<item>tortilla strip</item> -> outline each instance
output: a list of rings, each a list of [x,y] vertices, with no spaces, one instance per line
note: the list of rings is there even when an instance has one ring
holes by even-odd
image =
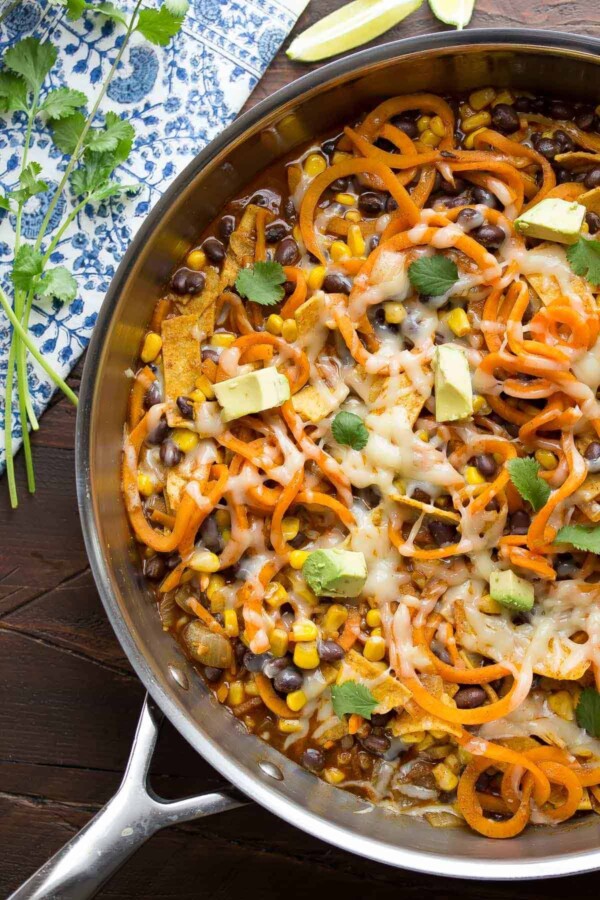
[[[584,309],[591,314],[595,314],[596,308],[594,297],[586,280],[572,273],[566,260],[565,251],[550,243],[544,243],[535,248],[535,253],[540,252],[551,259],[553,257],[559,263],[564,260],[563,275],[569,279],[569,288],[582,302]],[[563,294],[558,279],[552,275],[542,274],[525,274],[526,279],[544,304],[548,305],[563,298]]]
[[[555,160],[563,167],[568,169],[587,168],[591,165],[600,163],[600,154],[583,151],[572,151],[555,155]]]
[[[347,681],[355,681],[366,685],[378,703],[373,712],[382,714],[405,706],[411,695],[409,690],[390,674],[384,674],[388,670],[384,662],[376,663],[368,661],[365,657],[351,649],[344,660],[337,678],[337,685],[342,684]]]
[[[203,290],[186,302],[184,310],[185,314],[196,314],[198,318],[198,329],[207,337],[211,336],[214,331],[216,306],[217,299],[220,293],[220,276],[218,270],[213,267],[208,267],[205,271],[206,280]]]
[[[183,491],[188,483],[188,479],[184,477],[175,469],[169,469],[167,474],[166,487],[166,495],[170,512],[175,512],[179,505]]]
[[[588,211],[600,214],[600,187],[596,187],[582,194],[578,198],[578,202],[585,206]]]
[[[165,385],[165,398],[170,407],[167,412],[167,420],[170,427],[190,427],[190,421],[182,418],[176,406],[178,396],[187,396],[194,390],[196,378],[201,374],[201,359],[198,317],[195,313],[166,319],[162,322],[162,349]]]
[[[315,331],[319,326],[323,327],[322,317],[325,306],[325,299],[322,293],[316,294],[299,306],[295,313],[295,317],[298,328],[298,335],[301,337]]]
[[[461,523],[460,515],[454,511],[439,508],[431,504],[426,503],[401,494],[390,494],[391,499],[400,504],[415,510],[420,513],[424,513],[431,516],[456,524]]]
[[[296,412],[300,415],[303,420],[316,424],[329,415],[339,404],[339,397],[330,396],[332,401],[328,402],[327,397],[318,390],[313,385],[308,384],[292,397],[292,404]]]
[[[246,266],[254,261],[256,238],[255,232],[257,211],[261,208],[254,204],[249,204],[245,209],[236,230],[230,236],[228,249],[221,273],[218,294],[233,286],[240,268]]]

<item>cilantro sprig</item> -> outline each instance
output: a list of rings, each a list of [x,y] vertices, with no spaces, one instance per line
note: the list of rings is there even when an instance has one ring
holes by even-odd
[[[358,450],[362,450],[367,444],[369,437],[369,433],[361,418],[357,415],[353,413],[345,411],[340,411],[334,418],[332,424],[332,433],[334,438],[339,444],[349,446],[353,449]]]
[[[551,493],[549,485],[539,476],[540,464],[532,457],[511,459],[507,464],[508,471],[512,482],[522,497],[529,502],[535,511],[540,510],[546,503]]]
[[[427,257],[423,257],[411,263],[408,268],[408,276],[413,287],[422,295],[435,297],[447,294],[459,279],[457,266],[453,261],[440,254]]]
[[[593,688],[588,687],[583,690],[575,710],[576,719],[579,726],[584,729],[591,735],[596,738],[600,738],[600,693]]]
[[[286,280],[285,272],[280,264],[274,261],[257,262],[252,266],[240,270],[235,283],[236,289],[241,296],[258,304],[268,306],[276,305],[283,299],[284,293],[283,284]]]
[[[340,685],[332,685],[331,690],[332,703],[335,715],[340,719],[347,714],[357,714],[369,720],[378,702],[370,691],[365,685],[349,679]]]
[[[600,242],[593,239],[580,237],[577,242],[569,247],[567,251],[567,258],[574,273],[585,278],[593,285],[600,285]]]
[[[136,0],[130,13],[111,2],[92,3],[87,0],[57,0],[66,10],[67,17],[72,20],[85,16],[100,16],[125,29],[118,45],[118,50],[92,105],[80,87],[49,88],[47,80],[57,62],[57,49],[51,42],[28,36],[6,50],[0,60],[0,115],[9,116],[17,112],[26,119],[25,139],[21,148],[21,164],[15,175],[15,187],[5,195],[0,195],[0,209],[14,215],[15,231],[10,291],[0,290],[0,303],[13,326],[4,395],[7,474],[11,506],[18,505],[13,458],[13,392],[17,391],[29,491],[36,490],[28,426],[35,430],[39,427],[30,396],[27,369],[27,352],[42,366],[57,387],[76,405],[77,397],[44,357],[28,330],[30,314],[35,298],[70,303],[77,296],[77,283],[66,267],[51,263],[59,241],[83,210],[137,189],[137,185],[122,185],[114,177],[115,168],[127,159],[133,143],[134,130],[130,123],[111,111],[103,115],[101,107],[108,87],[118,68],[134,32],[156,45],[165,46],[180,28],[188,7],[188,0],[165,0],[158,9],[142,9],[142,0]],[[66,157],[60,182],[52,192],[36,238],[30,242],[23,241],[22,224],[25,205],[32,197],[50,191],[41,163],[29,159],[33,133],[48,127],[56,148]],[[69,188],[70,200],[60,222],[55,222],[57,205]]]
[[[569,543],[578,550],[600,554],[600,527],[588,526],[576,524],[564,526],[558,530],[555,540],[556,543]]]

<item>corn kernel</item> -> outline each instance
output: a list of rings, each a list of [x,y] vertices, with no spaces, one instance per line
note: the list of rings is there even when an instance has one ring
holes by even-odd
[[[184,428],[178,428],[173,431],[171,437],[176,446],[183,452],[189,452],[197,446],[199,441],[199,437],[197,433]]]
[[[201,374],[195,378],[195,387],[200,390],[205,395],[206,399],[214,399],[214,392],[213,385],[209,378],[205,374]]]
[[[459,758],[456,752],[450,752],[444,761],[445,765],[453,772],[456,774],[459,770],[460,766]]]
[[[229,703],[233,706],[236,706],[242,703],[244,699],[245,691],[243,682],[239,681],[233,681],[229,687],[228,696]]]
[[[473,149],[475,145],[475,139],[481,132],[485,131],[485,128],[480,128],[467,135],[464,141],[464,147],[467,149]]]
[[[349,225],[347,240],[350,251],[353,257],[361,257],[365,252],[366,245],[359,226],[356,224]]]
[[[236,336],[233,334],[225,332],[220,332],[213,334],[210,340],[210,345],[212,346],[226,348],[230,347],[234,342],[236,340]]]
[[[281,333],[284,320],[280,315],[276,314],[272,314],[268,316],[265,326],[266,331],[273,335],[280,335]]]
[[[505,104],[510,105],[514,104],[515,100],[514,95],[510,91],[506,90],[501,90],[496,96],[492,102],[493,107],[499,104]]]
[[[319,664],[319,658],[316,641],[307,640],[298,642],[295,645],[293,658],[295,665],[302,669],[315,669]]]
[[[332,156],[332,160],[333,164],[337,164],[351,158],[352,154],[348,152],[342,151],[338,151],[336,150]]]
[[[251,696],[259,696],[259,691],[257,686],[254,680],[246,681],[244,686],[246,695]]]
[[[298,596],[302,600],[311,606],[318,606],[319,600],[309,587],[305,585],[296,585],[295,592]]]
[[[271,582],[266,589],[264,597],[265,601],[273,608],[278,608],[288,600],[288,593],[281,583],[275,582]]]
[[[215,513],[215,520],[218,527],[222,529],[230,525],[230,515],[228,510],[224,509],[217,509]]]
[[[431,734],[426,734],[425,738],[422,741],[421,740],[417,746],[418,751],[421,753],[430,748],[434,745],[435,741]]]
[[[417,128],[420,133],[425,132],[429,128],[431,117],[427,116],[420,116],[417,121]]]
[[[404,320],[406,316],[406,310],[403,303],[396,301],[389,301],[383,304],[385,320],[388,324],[401,324]]]
[[[228,694],[228,686],[225,682],[218,687],[217,693],[217,698],[220,703],[224,703],[227,698]]]
[[[374,637],[381,637],[383,633],[381,627],[376,627],[371,630],[371,636]]]
[[[489,112],[485,110],[482,110],[462,120],[461,124],[461,128],[464,133],[467,134],[481,128],[488,127],[491,123],[491,116]]]
[[[424,740],[426,735],[425,731],[421,730],[402,735],[402,741],[407,744],[417,744]]]
[[[197,249],[189,253],[186,259],[186,264],[189,268],[197,271],[203,269],[207,261],[206,255],[203,250]]]
[[[475,466],[467,466],[465,470],[465,479],[468,485],[477,485],[485,483],[485,479],[484,477]]]
[[[228,529],[223,529],[221,535],[224,543],[228,543],[231,538],[231,530],[227,528]]]
[[[295,621],[292,627],[292,635],[294,640],[298,642],[315,641],[318,636],[318,629],[314,622],[310,620],[303,620],[301,621]]]
[[[474,413],[480,413],[484,415],[491,413],[491,408],[487,402],[484,396],[477,394],[473,398],[473,409]]]
[[[502,606],[488,594],[482,596],[479,602],[479,610],[484,613],[492,615],[500,615],[502,612]]]
[[[303,723],[295,719],[286,719],[280,718],[278,721],[278,728],[281,733],[287,734],[291,734],[296,733],[304,729]]]
[[[471,326],[467,314],[463,308],[456,307],[447,315],[447,324],[456,336],[461,337],[467,335],[471,330]]]
[[[346,607],[340,604],[331,604],[325,614],[322,621],[322,627],[324,631],[330,632],[337,632],[343,625],[348,617],[348,611]]]
[[[346,211],[344,218],[349,221],[355,223],[360,222],[362,219],[361,213],[357,210],[351,210]]]
[[[226,609],[223,614],[225,630],[230,637],[237,637],[239,634],[239,624],[237,614],[234,609]]]
[[[218,571],[220,563],[218,556],[210,551],[205,549],[201,549],[193,552],[192,556],[188,562],[188,566],[196,572],[207,573],[214,573]]]
[[[343,772],[338,768],[334,767],[330,767],[324,770],[323,775],[324,779],[329,783],[333,785],[339,784],[345,780],[345,776]]]
[[[573,721],[575,717],[573,702],[572,698],[568,691],[562,690],[550,695],[548,699],[548,704],[553,711],[561,718],[568,721]]]
[[[469,99],[469,104],[473,110],[478,111],[482,110],[491,104],[497,94],[494,89],[490,87],[486,88],[480,89],[470,94]]]
[[[297,550],[293,550],[290,554],[289,562],[291,567],[294,569],[299,570],[301,569],[308,558],[309,554],[307,551]]]
[[[269,637],[270,641],[270,651],[275,657],[280,658],[284,657],[287,652],[289,641],[288,633],[284,629],[278,628],[274,628],[271,632]]]
[[[555,454],[547,450],[539,450],[535,452],[535,458],[542,468],[546,470],[551,470],[556,468],[558,464],[558,460]]]
[[[429,129],[437,136],[441,138],[445,136],[446,131],[444,123],[440,116],[435,116],[431,118],[429,125]]]
[[[149,332],[145,337],[141,353],[141,358],[144,363],[149,363],[154,361],[159,354],[162,348],[162,340],[161,336],[154,332]]]
[[[363,651],[363,654],[366,659],[372,662],[376,662],[382,660],[385,655],[386,646],[384,637],[370,636],[365,643]]]
[[[221,574],[211,574],[205,593],[209,600],[211,601],[226,584],[225,579]]]
[[[460,103],[459,106],[459,114],[461,119],[466,118],[471,115],[475,112],[467,103]]]
[[[421,143],[429,147],[437,147],[441,139],[438,135],[436,135],[432,130],[428,129],[425,132],[421,133],[420,138]]]
[[[379,609],[370,609],[366,616],[366,621],[367,625],[371,628],[378,628],[381,624],[381,614]]]
[[[333,261],[337,262],[343,259],[351,256],[351,252],[347,244],[339,240],[335,240],[330,247],[330,255]]]
[[[300,183],[302,176],[302,170],[300,166],[296,164],[292,164],[287,167],[287,176],[289,191],[292,195]]]
[[[203,391],[197,388],[189,395],[189,399],[198,404],[205,402],[207,398]]]
[[[299,533],[300,521],[297,517],[290,516],[284,518],[281,524],[283,537],[285,541],[291,541],[295,539]]]
[[[443,763],[441,763],[433,768],[433,773],[436,783],[440,790],[447,792],[454,790],[458,784],[458,778],[456,774],[452,772],[450,768]]]
[[[298,336],[298,328],[296,320],[292,318],[288,318],[283,322],[282,331],[282,337],[288,342],[292,342],[296,340]]]
[[[343,205],[348,206],[353,206],[355,202],[356,197],[352,194],[344,192],[335,194],[335,201]]]
[[[424,429],[420,429],[416,434],[416,436],[422,441],[428,443],[430,438],[429,432]]]
[[[299,690],[288,693],[286,697],[286,702],[288,706],[292,711],[297,712],[303,708],[307,702],[307,697],[303,690]]]
[[[327,161],[320,153],[311,153],[304,161],[304,172],[311,177],[314,177],[324,172],[327,167]]]
[[[138,491],[145,497],[149,497],[155,492],[155,484],[151,477],[147,474],[139,472],[137,476],[137,483]]]
[[[313,290],[320,290],[326,275],[326,268],[323,266],[315,266],[310,272],[307,279],[308,287]]]

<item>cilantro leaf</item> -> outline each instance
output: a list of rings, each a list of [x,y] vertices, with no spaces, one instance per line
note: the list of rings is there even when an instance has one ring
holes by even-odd
[[[593,737],[600,738],[600,694],[593,688],[585,688],[582,692],[578,703],[575,710],[577,722],[580,727],[585,729]]]
[[[189,7],[189,0],[164,0],[164,5],[172,15],[182,17],[186,15]]]
[[[10,208],[10,202],[9,197],[8,197],[4,195],[0,195],[0,210],[7,210],[7,212]]]
[[[67,10],[67,18],[72,21],[77,19],[81,16],[83,12],[90,8],[91,4],[88,3],[87,0],[67,0],[66,6]]]
[[[332,434],[336,441],[340,444],[349,446],[356,450],[362,450],[367,444],[369,437],[369,433],[362,420],[359,416],[353,413],[345,411],[341,411],[334,418],[332,424]]]
[[[21,188],[11,192],[11,198],[21,203],[25,203],[29,198],[39,193],[45,192],[48,188],[48,183],[37,178],[42,170],[41,164],[35,162],[30,162],[22,172],[19,179]]]
[[[53,140],[56,146],[65,154],[71,154],[74,152],[86,122],[85,116],[80,112],[76,112],[71,115],[52,122],[52,128]]]
[[[127,156],[135,133],[135,131],[132,125],[117,114],[112,112],[107,112],[105,118],[105,124],[103,129],[94,129],[88,132],[86,140],[86,146],[90,153],[102,153],[117,150],[121,142],[125,142],[128,146]]]
[[[555,538],[555,543],[569,543],[579,550],[600,554],[600,527],[587,526],[575,524],[564,526],[559,530]]]
[[[408,274],[412,285],[420,294],[435,297],[446,294],[458,280],[458,270],[456,264],[451,260],[438,254],[430,257],[422,257],[409,265]]]
[[[41,253],[35,250],[31,244],[23,244],[18,250],[14,260],[12,273],[11,277],[14,285],[17,290],[23,290],[27,291],[34,287],[37,280],[42,271],[43,263],[43,258]]]
[[[66,88],[59,88],[48,93],[40,107],[40,111],[46,114],[49,119],[61,119],[71,115],[80,107],[84,106],[87,101],[87,97],[83,92]]]
[[[592,285],[600,285],[600,242],[592,239],[588,239],[580,237],[577,242],[569,247],[566,254],[571,267],[575,274],[586,278]]]
[[[183,16],[179,15],[173,15],[165,5],[158,9],[142,9],[139,14],[137,25],[135,30],[139,31],[147,40],[156,45],[163,46],[167,46],[173,36],[180,30],[183,20]]]
[[[112,2],[102,2],[93,6],[93,11],[102,15],[114,21],[127,26],[128,22],[126,15]]]
[[[540,464],[532,457],[510,459],[507,465],[511,480],[521,496],[530,503],[535,511],[539,510],[546,504],[551,492],[547,482],[539,477]]]
[[[57,299],[68,302],[73,300],[77,295],[77,284],[75,279],[71,273],[63,266],[59,266],[52,269],[48,270],[39,284],[37,292],[40,296],[57,298]]]
[[[28,107],[28,90],[26,82],[18,75],[5,71],[0,72],[0,73],[0,113],[4,113],[14,111],[27,111]]]
[[[280,302],[284,295],[282,284],[287,280],[283,268],[279,263],[272,261],[266,262],[257,262],[253,266],[241,269],[237,277],[235,284],[236,289],[241,296],[262,305],[271,306]]]
[[[331,685],[331,695],[334,712],[337,717],[341,719],[346,714],[356,713],[369,720],[378,702],[364,684],[349,680],[339,685]]]
[[[46,76],[54,64],[57,56],[56,48],[49,42],[41,43],[37,38],[29,37],[20,41],[5,52],[3,60],[5,67],[14,73],[23,77],[29,88],[33,91],[39,90]]]

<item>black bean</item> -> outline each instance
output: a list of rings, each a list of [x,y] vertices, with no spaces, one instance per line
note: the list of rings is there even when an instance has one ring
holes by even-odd
[[[526,97],[518,97],[515,101],[514,106],[515,110],[519,112],[530,112],[530,99]]]
[[[261,207],[268,207],[269,203],[269,197],[261,192],[257,192],[256,194],[252,196],[248,202],[250,204],[257,205]]]
[[[165,557],[165,563],[167,570],[171,571],[178,566],[181,561],[181,557],[179,553],[174,552]]]
[[[285,218],[289,221],[295,221],[297,217],[297,213],[293,198],[289,197],[285,202],[284,207]]]
[[[301,760],[303,767],[314,772],[319,772],[325,767],[325,755],[322,750],[315,748],[309,748],[304,751]]]
[[[369,735],[361,740],[362,747],[369,752],[375,754],[383,754],[390,748],[390,739],[382,735],[369,734]]]
[[[215,515],[211,514],[205,520],[199,530],[199,536],[204,547],[210,551],[218,555],[223,551],[224,543],[216,521]]]
[[[467,206],[459,214],[456,221],[459,226],[466,232],[468,232],[475,228],[481,227],[485,220],[483,215],[480,211]]]
[[[498,206],[497,200],[494,194],[486,189],[476,186],[473,190],[473,198],[476,203],[484,205],[492,209],[496,209]]]
[[[442,196],[438,199],[443,202],[445,207],[448,209],[456,208],[467,205],[473,202],[473,192],[469,190],[456,196],[448,197]]]
[[[180,412],[181,416],[186,419],[192,420],[194,417],[194,410],[193,403],[189,399],[184,396],[179,396],[176,402]]]
[[[303,681],[303,677],[299,670],[292,666],[288,666],[276,674],[273,680],[273,685],[278,692],[287,694],[298,690],[302,687]]]
[[[149,444],[154,445],[162,444],[169,432],[169,427],[165,418],[162,416],[157,424],[148,434],[145,441]]]
[[[566,102],[561,100],[551,100],[549,106],[549,116],[555,119],[566,120],[572,119],[574,113],[574,108]]]
[[[569,135],[561,129],[557,129],[554,134],[554,139],[558,144],[561,153],[571,152],[575,150],[575,144]]]
[[[509,518],[509,529],[512,534],[522,535],[527,534],[531,521],[531,517],[526,511],[521,509],[514,512]]]
[[[287,297],[292,294],[295,288],[295,282],[291,281],[285,281],[283,284],[284,293]]]
[[[471,709],[482,706],[485,702],[487,697],[485,691],[481,686],[466,686],[459,689],[453,698],[458,709]]]
[[[387,197],[381,193],[373,191],[367,191],[360,194],[358,200],[358,208],[363,212],[369,215],[379,215],[384,211]]]
[[[330,183],[329,188],[332,191],[336,193],[343,192],[347,190],[349,183],[349,179],[340,177]]]
[[[277,243],[285,238],[289,232],[289,227],[285,222],[279,221],[275,221],[268,225],[265,230],[265,241],[270,244]]]
[[[506,235],[502,228],[495,225],[485,224],[476,229],[472,233],[472,237],[485,247],[489,249],[497,248],[504,242]]]
[[[561,167],[557,167],[555,164],[554,169],[556,176],[557,183],[560,184],[573,181],[573,177],[572,173]]]
[[[509,134],[513,133],[519,129],[520,125],[519,117],[514,107],[508,104],[499,103],[492,109],[492,124],[495,129],[505,134]]]
[[[370,253],[379,245],[380,241],[380,235],[375,234],[371,236],[368,240],[368,247]]]
[[[572,579],[577,572],[578,568],[576,562],[571,554],[560,554],[557,558],[554,566],[556,573],[558,579]]]
[[[275,261],[279,263],[283,266],[291,266],[296,263],[300,255],[298,246],[295,240],[291,237],[285,237],[280,243],[275,254]]]
[[[391,196],[386,200],[386,212],[392,212],[398,209],[398,204],[396,200]]]
[[[537,151],[549,160],[553,159],[560,151],[558,143],[550,138],[542,138],[537,140],[536,145]]]
[[[209,666],[204,666],[204,675],[206,679],[209,683],[213,683],[218,681],[221,677],[223,673],[223,670],[218,668]]]
[[[420,502],[425,503],[431,504],[431,496],[426,492],[420,488],[415,488],[411,494],[411,498]]]
[[[182,452],[171,439],[167,439],[161,444],[160,453],[160,458],[164,465],[169,468],[176,466],[181,460],[183,456]]]
[[[585,174],[584,184],[587,189],[592,189],[600,186],[600,167],[594,167]]]
[[[487,478],[494,476],[497,470],[497,466],[493,455],[485,453],[475,457],[475,464],[480,473]]]
[[[243,665],[249,672],[256,673],[262,672],[264,664],[272,659],[272,655],[268,653],[256,654],[249,650],[244,653],[243,660]]]
[[[356,498],[362,501],[368,509],[372,509],[378,506],[381,501],[381,492],[374,486],[370,486],[366,488],[358,489],[355,494]]]
[[[437,519],[432,519],[428,525],[429,531],[433,540],[438,546],[442,546],[455,543],[457,539],[456,527],[446,522],[435,520]]]
[[[589,211],[586,215],[585,220],[589,230],[590,234],[596,234],[600,229],[600,217],[596,212]]]
[[[592,441],[587,447],[584,453],[584,456],[588,464],[588,472],[593,473],[600,472],[600,442]]]
[[[347,751],[351,749],[354,745],[354,737],[349,734],[343,736],[340,741],[340,747],[343,751]]]
[[[291,662],[291,657],[286,656],[279,658],[273,658],[266,661],[262,668],[262,672],[267,678],[272,679],[280,672],[289,666]]]
[[[203,272],[189,269],[185,267],[181,267],[173,275],[171,281],[171,287],[174,292],[180,295],[191,294],[193,295],[198,293],[203,289],[205,282],[205,276]]]
[[[144,394],[144,408],[148,409],[161,402],[161,394],[159,382],[153,381]]]
[[[393,125],[412,139],[417,138],[419,133],[415,121],[405,116],[394,117],[391,121]]]
[[[327,157],[331,157],[336,150],[337,141],[339,140],[339,136],[337,137],[328,139],[321,144],[321,149]]]
[[[218,224],[218,231],[222,240],[228,242],[231,235],[235,229],[235,217],[232,215],[225,215],[220,220]]]
[[[445,343],[447,339],[446,338],[443,334],[436,332],[434,335],[434,345],[439,346]]]
[[[467,186],[466,182],[460,178],[456,178],[453,184],[445,180],[440,180],[437,190],[442,193],[451,196],[456,196],[464,192]]]
[[[322,288],[325,293],[336,293],[349,294],[351,290],[351,283],[348,278],[338,273],[330,273],[325,278],[322,285]]]
[[[332,662],[343,659],[346,653],[341,646],[333,640],[323,640],[318,642],[318,650],[319,658],[324,662]]]
[[[373,727],[385,727],[389,720],[392,713],[385,713],[381,714],[373,713],[371,716],[370,722]]]
[[[225,257],[225,247],[221,241],[214,237],[209,237],[202,243],[202,249],[205,253],[209,261],[215,264],[221,263]]]
[[[166,572],[166,567],[162,557],[155,555],[149,559],[145,560],[143,570],[146,577],[151,580],[156,581],[160,581],[164,576]]]
[[[593,110],[585,110],[575,115],[574,122],[577,127],[584,131],[597,130],[597,118]]]

